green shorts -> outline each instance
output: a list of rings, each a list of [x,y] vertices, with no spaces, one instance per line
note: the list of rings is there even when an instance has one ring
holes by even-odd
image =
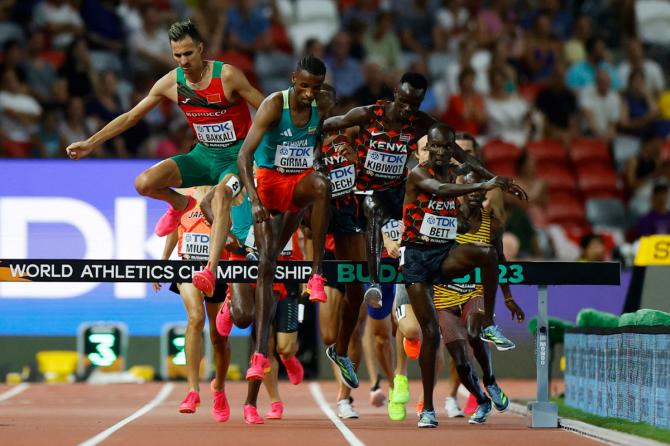
[[[234,174],[239,177],[239,171],[237,165],[237,160],[243,141],[239,141],[233,145],[225,148],[209,148],[199,143],[187,154],[178,155],[171,157],[176,163],[181,175],[182,183],[180,187],[185,188],[197,186],[214,185],[218,184],[227,174]]]

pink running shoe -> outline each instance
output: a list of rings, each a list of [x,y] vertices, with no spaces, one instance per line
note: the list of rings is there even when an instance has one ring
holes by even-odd
[[[230,334],[233,326],[233,322],[230,310],[230,301],[227,297],[217,314],[216,321],[216,328],[219,334],[224,337],[228,337]]]
[[[474,395],[470,394],[469,395],[466,405],[463,409],[464,414],[469,415],[471,415],[475,413],[477,409],[478,405],[477,401]]]
[[[279,401],[275,402],[273,402],[269,411],[265,414],[265,418],[267,419],[271,419],[276,420],[282,419],[283,411],[283,402]]]
[[[217,422],[224,422],[228,420],[230,416],[230,409],[226,395],[224,391],[214,391],[213,395],[214,397],[214,402],[213,409],[212,413],[214,418]]]
[[[243,406],[243,414],[244,420],[246,424],[264,424],[264,420],[260,416],[257,411],[256,407],[250,404],[248,404]]]
[[[212,297],[215,287],[215,279],[214,275],[207,265],[206,267],[199,271],[194,274],[192,280],[193,285],[199,290],[207,297]]]
[[[195,198],[189,196],[187,204],[184,210],[178,210],[170,206],[166,212],[162,215],[156,224],[155,228],[155,232],[159,237],[163,237],[173,232],[178,227],[181,216],[193,208],[197,203]]]
[[[297,385],[301,383],[304,377],[304,370],[302,365],[298,358],[294,355],[287,359],[280,355],[281,360],[285,367],[287,372],[288,377],[290,381],[293,385]]]
[[[249,381],[257,380],[259,381],[263,380],[265,373],[268,373],[270,370],[270,360],[261,353],[256,352],[252,354],[250,364],[246,374],[246,380]]]
[[[199,393],[194,391],[190,391],[184,399],[179,406],[179,413],[195,413],[197,408],[200,403],[200,398]]]
[[[327,296],[325,292],[324,285],[325,280],[321,275],[314,273],[310,278],[305,289],[305,293],[309,295],[309,300],[313,302],[320,302],[325,303],[327,300]]]

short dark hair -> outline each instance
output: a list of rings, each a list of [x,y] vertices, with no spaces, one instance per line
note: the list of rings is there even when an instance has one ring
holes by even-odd
[[[170,41],[174,41],[177,42],[182,40],[187,37],[191,37],[194,43],[199,43],[203,41],[202,37],[195,24],[190,19],[186,19],[172,24],[169,29],[168,34]]]
[[[445,123],[441,122],[435,122],[428,130],[426,134],[429,135],[434,131],[438,130],[444,132],[448,132],[448,137],[449,143],[455,143],[455,133],[453,129]]]
[[[600,243],[604,243],[603,239],[600,235],[592,233],[590,233],[583,236],[582,237],[580,241],[580,246],[582,250],[586,249],[591,242],[595,240],[602,242]]]
[[[463,80],[468,76],[476,77],[476,73],[472,67],[468,66],[465,66],[460,72],[458,76],[458,81],[459,85],[462,84]]]
[[[414,72],[405,72],[400,80],[400,84],[408,83],[413,88],[426,91],[428,87],[428,83],[426,78],[422,74]]]
[[[326,76],[326,67],[323,61],[317,57],[312,55],[308,55],[299,60],[295,71],[300,71],[304,70],[313,75],[318,76]]]
[[[474,136],[467,132],[458,131],[455,135],[455,139],[458,140],[466,140],[472,142],[474,148],[477,150],[479,149],[479,144]]]

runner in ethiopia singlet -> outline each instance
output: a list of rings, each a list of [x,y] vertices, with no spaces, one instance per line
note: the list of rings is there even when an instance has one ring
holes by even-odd
[[[196,185],[217,184],[229,173],[239,175],[236,163],[241,145],[251,126],[251,117],[246,100],[240,98],[234,102],[228,101],[221,80],[221,73],[224,62],[212,61],[213,69],[211,83],[203,90],[193,90],[187,85],[183,69],[177,68],[177,81],[178,103],[188,122],[197,141],[191,152],[173,157],[179,168],[183,179],[182,188]]]

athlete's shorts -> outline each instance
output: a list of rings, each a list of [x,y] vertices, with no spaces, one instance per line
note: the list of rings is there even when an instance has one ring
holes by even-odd
[[[238,155],[242,145],[242,141],[226,148],[209,148],[199,143],[195,145],[189,153],[174,156],[170,158],[175,161],[180,172],[182,180],[181,188],[186,188],[195,186],[214,185],[218,184],[226,175],[231,174],[239,175],[237,164]]]
[[[203,295],[205,303],[210,303],[215,304],[223,302],[226,298],[228,287],[227,283],[221,280],[217,280],[216,283],[214,292],[212,297],[208,297]],[[177,285],[179,283],[171,283],[169,290],[179,295],[181,295]]]
[[[468,319],[473,315],[479,313],[483,314],[484,311],[483,298],[479,296],[471,299],[462,305],[437,310],[439,324],[442,337],[445,344],[460,340],[464,341],[468,341]]]
[[[280,301],[286,298],[288,293],[285,284],[281,283],[273,282],[273,288],[272,286],[273,292],[279,293],[279,297]],[[236,252],[232,252],[227,260],[234,261],[247,261],[246,257]],[[257,283],[251,283],[252,288],[256,289]],[[282,260],[281,256],[278,260]],[[230,293],[228,293],[228,297],[230,297]]]
[[[382,292],[382,306],[379,308],[374,308],[368,305],[367,306],[367,312],[369,316],[373,319],[378,320],[382,320],[391,314],[392,310],[395,293],[395,284],[391,283],[385,283],[380,285]]]
[[[402,215],[405,192],[405,183],[403,183],[399,186],[390,188],[383,190],[376,190],[372,191],[371,195],[377,198],[377,201],[383,204],[385,211],[385,219],[380,223],[384,224],[389,220],[393,219],[398,220],[402,220]],[[366,196],[371,194],[368,192],[362,192],[357,192],[360,209],[361,221],[365,228],[367,222],[366,220],[363,205]]]
[[[404,277],[404,282],[407,286],[418,282],[430,284],[440,283],[441,269],[442,264],[451,251],[456,245],[455,241],[440,245],[427,245],[426,247],[414,245],[409,245],[404,247],[401,270]]]
[[[361,234],[363,231],[363,223],[361,217],[361,211],[359,207],[357,195],[352,193],[341,197],[332,199],[329,207],[330,211],[330,218],[328,232],[334,235],[342,235]]]
[[[299,309],[297,284],[288,284],[289,292],[288,296],[278,302],[275,316],[276,326],[276,331],[283,333],[292,333],[298,331],[298,307]]]
[[[294,204],[293,199],[294,192],[299,182],[305,177],[314,172],[311,168],[299,173],[291,174],[281,173],[269,168],[257,168],[255,172],[257,183],[256,189],[259,198],[264,207],[271,211],[282,213],[287,211],[296,212],[302,209]]]

